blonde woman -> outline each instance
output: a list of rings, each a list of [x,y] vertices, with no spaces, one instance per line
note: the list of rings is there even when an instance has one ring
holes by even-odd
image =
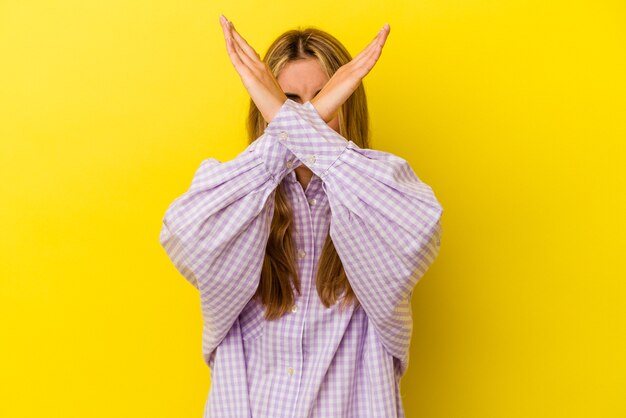
[[[179,272],[199,290],[203,319],[203,356],[211,371],[211,387],[205,408],[204,417],[331,418],[404,417],[399,380],[407,369],[412,328],[411,291],[435,259],[440,247],[442,208],[430,187],[421,181],[404,158],[368,148],[368,112],[362,80],[376,64],[391,28],[386,24],[363,51],[352,59],[344,46],[330,34],[315,28],[286,31],[271,44],[263,60],[224,16],[220,16],[227,52],[251,98],[248,125],[250,145],[232,160],[223,162],[207,157],[195,173],[190,188],[170,204],[163,219],[160,242]]]

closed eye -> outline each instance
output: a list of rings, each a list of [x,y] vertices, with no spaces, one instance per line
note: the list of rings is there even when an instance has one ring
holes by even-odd
[[[299,95],[294,93],[288,92],[285,93],[285,95],[290,99],[299,102],[301,102],[301,99]],[[320,89],[315,93],[314,97],[322,90]]]

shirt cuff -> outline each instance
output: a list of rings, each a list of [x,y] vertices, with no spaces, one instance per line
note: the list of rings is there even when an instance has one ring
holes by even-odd
[[[247,147],[247,151],[253,153],[257,158],[261,160],[274,185],[277,186],[283,179],[287,175],[302,163],[289,149],[283,145],[273,136],[269,135],[267,131],[263,134]]]
[[[311,171],[322,179],[326,176],[333,165],[344,151],[355,144],[343,137],[328,125],[321,117],[313,105],[308,101],[302,105],[288,98],[265,129],[265,135],[273,139],[291,152],[299,161],[307,166]]]

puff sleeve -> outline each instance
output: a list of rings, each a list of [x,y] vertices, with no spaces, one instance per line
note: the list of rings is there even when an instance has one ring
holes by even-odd
[[[215,349],[224,338],[245,306],[254,294],[258,286],[273,214],[275,189],[284,177],[299,164],[289,164],[295,161],[291,152],[272,137],[264,133],[231,161],[221,162],[214,158],[208,158],[202,161],[194,174],[190,187],[169,204],[162,219],[160,234],[160,244],[180,274],[199,291],[205,332],[203,336],[203,349],[206,364],[211,364]]]
[[[407,369],[409,348],[412,331],[411,295],[414,287],[438,255],[442,230],[440,222],[443,210],[431,187],[420,180],[405,159],[387,152],[358,147],[354,142],[343,137],[327,125],[310,102],[299,104],[289,98],[265,132],[275,137],[322,180],[322,186],[327,196],[331,212],[330,236],[341,260],[348,279],[368,318],[386,350],[400,361],[402,373]]]

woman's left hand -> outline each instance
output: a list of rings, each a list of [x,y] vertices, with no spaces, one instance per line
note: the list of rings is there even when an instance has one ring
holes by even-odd
[[[390,31],[390,26],[386,23],[371,42],[354,58],[349,62],[338,69],[322,89],[310,102],[316,109],[323,120],[327,123],[334,118],[340,107],[350,96],[360,84],[362,79],[370,72],[380,56],[384,45]]]

